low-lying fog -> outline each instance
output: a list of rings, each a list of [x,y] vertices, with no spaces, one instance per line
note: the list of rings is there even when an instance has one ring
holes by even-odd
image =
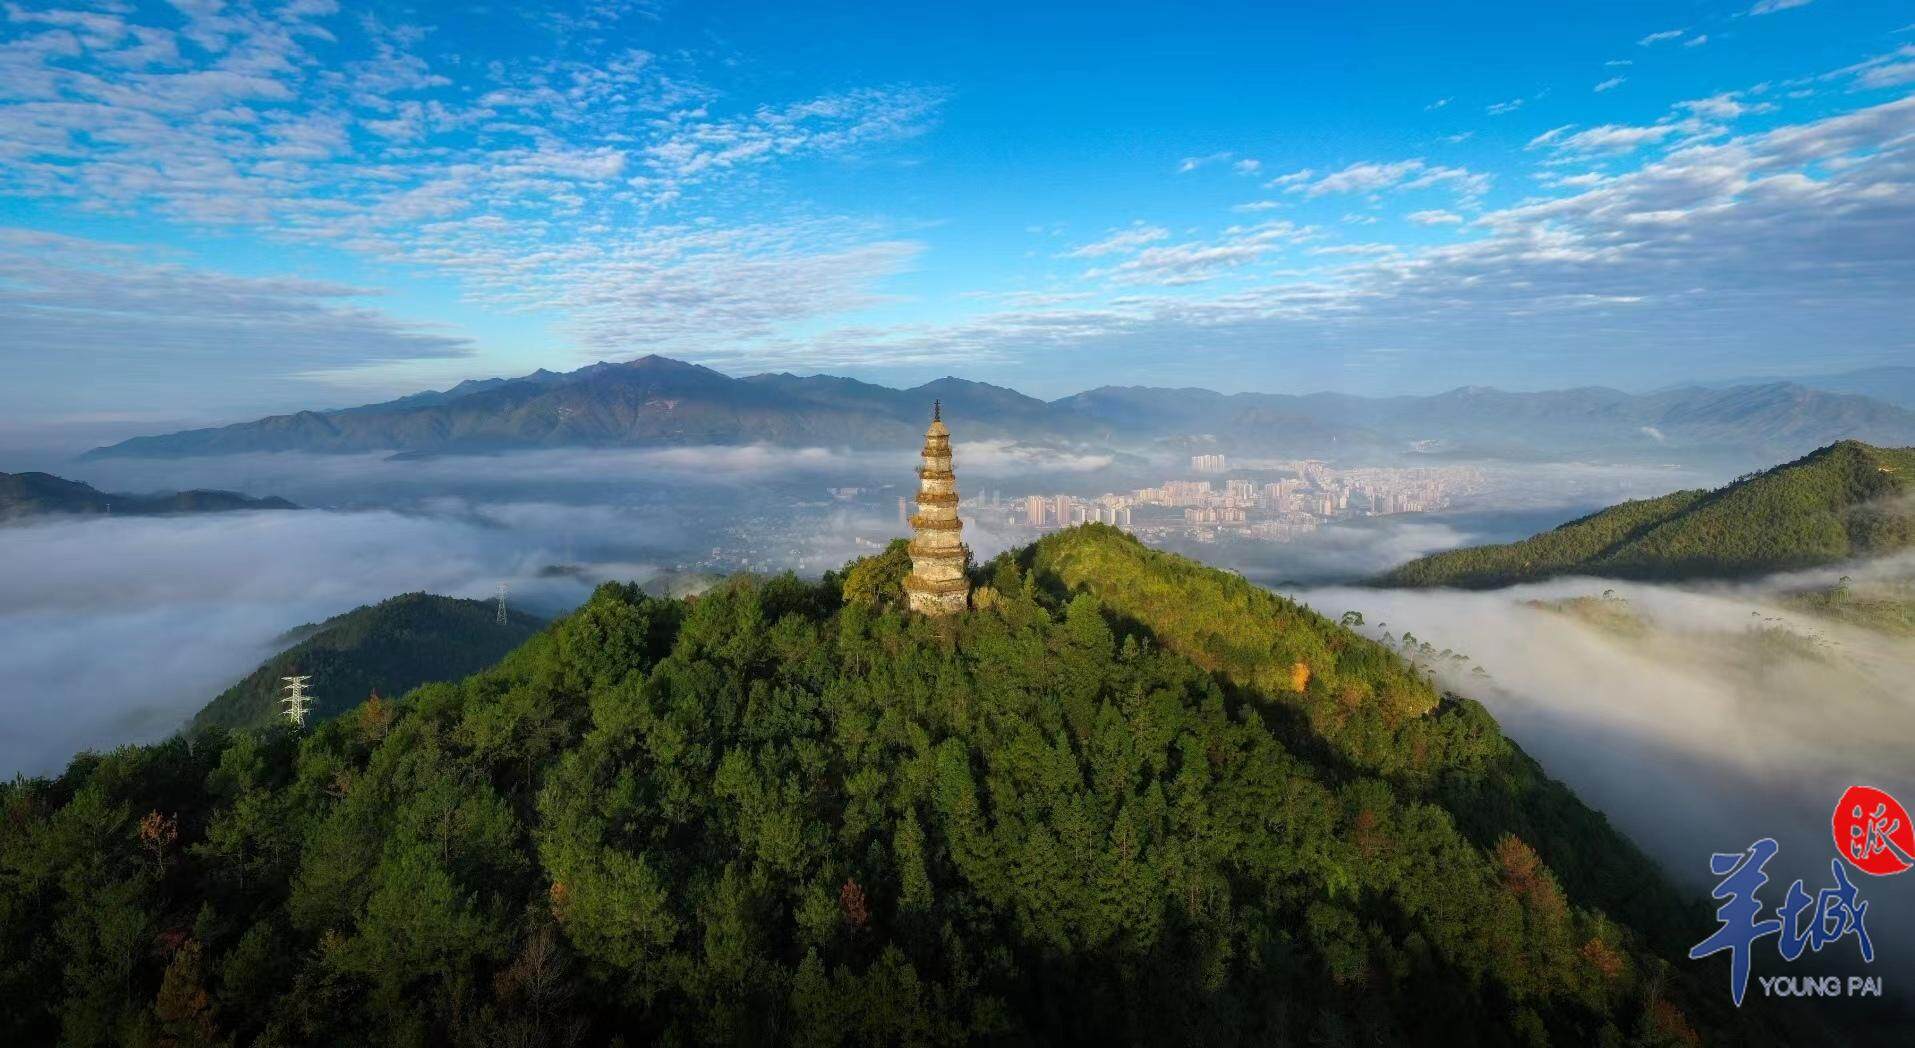
[[[1447,648],[1471,660],[1434,659],[1440,684],[1488,705],[1511,737],[1660,861],[1673,877],[1700,890],[1713,886],[1706,861],[1713,851],[1740,851],[1759,837],[1772,836],[1782,845],[1764,898],[1773,906],[1797,876],[1811,893],[1832,883],[1828,863],[1836,855],[1829,822],[1839,795],[1853,783],[1877,785],[1915,804],[1915,642],[1784,610],[1773,601],[1780,591],[1836,581],[1837,571],[1795,574],[1742,585],[1671,586],[1568,578],[1491,592],[1395,591],[1331,587],[1289,591],[1324,614],[1361,611],[1368,634],[1400,644],[1406,632],[1440,652]],[[1915,959],[1915,876],[1878,878],[1852,874],[1859,881],[1881,972],[1906,971]],[[1860,582],[1868,574],[1915,575],[1915,557],[1846,570]]]
[[[265,658],[285,630],[408,590],[487,598],[505,580],[516,606],[552,616],[573,607],[602,579],[643,580],[665,569],[716,564],[817,574],[902,534],[895,499],[910,495],[913,456],[752,447],[523,453],[482,458],[274,455],[163,461],[103,460],[56,470],[113,492],[214,487],[285,496],[317,510],[154,518],[50,518],[0,529],[0,774],[57,772],[75,751],[160,738]],[[1191,543],[1183,551],[1293,593],[1332,616],[1359,609],[1374,634],[1416,638],[1472,657],[1442,670],[1446,685],[1484,701],[1518,741],[1687,883],[1705,888],[1708,852],[1739,849],[1765,834],[1783,842],[1771,893],[1801,875],[1813,891],[1829,878],[1829,814],[1840,791],[1855,781],[1913,790],[1915,644],[1778,611],[1770,595],[1801,578],[1738,586],[1661,586],[1573,579],[1491,593],[1381,591],[1340,586],[1435,549],[1525,536],[1608,502],[1721,480],[1674,468],[1626,469],[1560,464],[1491,472],[1495,490],[1451,512],[1372,519],[1325,527],[1292,543]],[[1098,494],[1179,476],[1172,463],[1125,461],[1005,445],[960,446],[967,492]],[[1863,883],[1881,957],[1915,961],[1915,875]],[[1029,532],[973,517],[965,536],[981,558],[1030,539]],[[1570,613],[1531,604],[1594,596]]]
[[[905,531],[895,501],[912,493],[914,448],[888,453],[751,446],[543,451],[404,459],[383,455],[257,454],[162,460],[120,459],[35,463],[114,493],[206,487],[279,495],[316,509],[299,512],[140,518],[47,518],[0,529],[0,774],[55,772],[78,750],[160,738],[265,658],[282,632],[408,590],[488,598],[505,581],[516,606],[547,615],[562,614],[604,579],[644,580],[668,568],[794,570],[811,576],[873,550]],[[1262,580],[1351,581],[1433,549],[1515,537],[1559,522],[1615,495],[1663,490],[1694,479],[1679,468],[1559,465],[1510,467],[1496,490],[1470,512],[1387,518],[1326,527],[1293,543],[1238,543],[1189,551]],[[1007,499],[1029,493],[1121,491],[1181,474],[1177,455],[1127,456],[967,441],[957,448],[967,491],[997,490]],[[973,514],[965,536],[980,559],[1031,539],[1031,533]]]

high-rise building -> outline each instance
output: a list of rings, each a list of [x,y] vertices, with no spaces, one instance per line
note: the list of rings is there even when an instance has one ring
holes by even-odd
[[[1217,454],[1192,455],[1191,462],[1192,471],[1203,473],[1220,473],[1226,470],[1225,456]]]
[[[913,567],[903,584],[911,610],[934,617],[962,612],[968,606],[969,582],[965,574],[966,552],[961,542],[962,523],[956,511],[959,498],[955,482],[948,429],[941,420],[941,404],[934,401],[933,421],[927,429],[919,471],[918,513],[909,520],[914,534],[908,547]]]
[[[1026,523],[1032,527],[1043,527],[1046,520],[1047,501],[1044,497],[1036,495],[1026,496]]]

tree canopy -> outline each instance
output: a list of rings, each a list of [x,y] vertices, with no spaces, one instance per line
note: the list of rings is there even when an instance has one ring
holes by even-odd
[[[820,580],[737,578],[686,601],[612,584],[485,672],[350,710],[299,735],[284,726],[202,734],[76,759],[63,776],[0,786],[0,1020],[13,1043],[243,1044],[930,1043],[1356,1043],[1449,1041],[1465,1029],[1481,1044],[1687,1044],[1706,1034],[1755,1043],[1789,1036],[1759,1004],[1729,1009],[1716,967],[1669,961],[1708,930],[1708,912],[1506,739],[1480,705],[1438,693],[1403,660],[1312,611],[1099,526],[1084,526],[977,568],[980,610],[933,621],[865,597],[860,580],[896,567],[869,561]]]
[[[1883,449],[1854,441],[1844,441],[1714,491],[1686,490],[1651,499],[1623,503],[1518,542],[1445,551],[1411,561],[1381,576],[1378,582],[1387,586],[1493,588],[1567,574],[1649,579],[1729,578],[1799,569],[1915,548],[1915,449]]]

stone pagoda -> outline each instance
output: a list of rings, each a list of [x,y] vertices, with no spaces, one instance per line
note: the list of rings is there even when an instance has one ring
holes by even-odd
[[[941,419],[941,403],[934,402],[933,420],[926,432],[919,475],[918,512],[909,519],[914,533],[909,546],[912,570],[903,583],[911,610],[938,617],[961,612],[968,606],[969,582],[965,572],[967,553],[960,540],[962,523],[957,514],[958,495],[952,465],[949,431]]]

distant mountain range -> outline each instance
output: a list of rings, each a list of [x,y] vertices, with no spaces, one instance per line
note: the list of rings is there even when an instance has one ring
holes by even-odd
[[[288,646],[210,702],[193,718],[193,727],[258,728],[274,723],[281,714],[282,677],[310,674],[309,688],[314,697],[310,720],[315,723],[362,704],[374,692],[393,700],[428,682],[459,680],[497,662],[546,625],[543,619],[510,609],[504,626],[496,621],[496,605],[483,601],[410,592],[290,631],[282,640]]]
[[[134,495],[101,492],[89,485],[41,472],[0,473],[0,521],[47,514],[115,515],[149,515],[258,510],[292,510],[300,507],[278,497],[254,498],[230,491],[196,490],[158,494]]]
[[[1446,551],[1405,563],[1378,580],[1388,586],[1491,588],[1565,575],[1659,579],[1734,578],[1817,566],[1915,548],[1915,448],[1890,449],[1847,440],[1714,491],[1682,490],[1658,498],[1622,503],[1519,542]]]
[[[1907,409],[1915,410],[1915,366],[1891,366],[1865,368],[1832,374],[1789,378],[1770,377],[1748,378],[1711,384],[1721,386],[1770,384],[1780,382],[1791,382],[1816,390],[1863,395]]]
[[[230,426],[136,438],[90,452],[88,457],[173,457],[271,451],[338,453],[485,453],[511,449],[767,443],[858,448],[909,448],[921,431],[933,400],[941,400],[961,439],[1132,446],[1163,444],[1254,454],[1322,455],[1411,452],[1522,457],[1600,453],[1652,456],[1721,453],[1770,460],[1845,438],[1884,444],[1915,443],[1915,412],[1868,397],[1778,383],[1718,388],[1690,387],[1639,395],[1598,387],[1523,394],[1469,386],[1430,396],[1369,398],[1338,394],[1223,394],[1198,388],[1102,387],[1048,402],[1001,387],[949,377],[903,391],[842,377],[763,374],[740,378],[668,358],[648,356],[624,364],[598,363],[564,375],[543,370],[515,379],[488,379],[357,408],[276,416]]]

